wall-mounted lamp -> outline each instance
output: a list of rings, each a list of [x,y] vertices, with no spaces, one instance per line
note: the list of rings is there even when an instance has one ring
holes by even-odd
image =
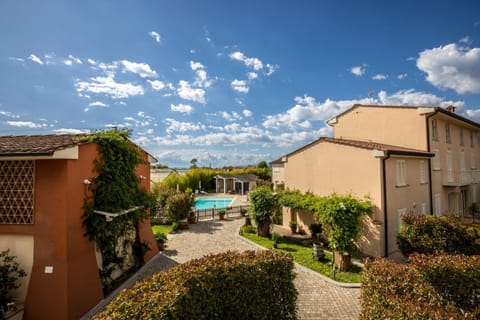
[[[88,185],[92,184],[92,181],[88,179],[84,179],[83,183],[86,185]]]

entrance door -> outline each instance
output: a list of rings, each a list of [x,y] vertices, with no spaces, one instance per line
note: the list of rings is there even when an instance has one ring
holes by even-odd
[[[450,192],[448,196],[449,212],[450,214],[454,214],[457,216],[459,216],[461,212],[461,206],[462,208],[461,201],[461,193],[459,192]]]

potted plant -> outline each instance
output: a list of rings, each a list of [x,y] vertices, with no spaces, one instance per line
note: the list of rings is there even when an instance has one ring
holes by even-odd
[[[271,237],[271,238],[273,242],[273,243],[272,247],[274,248],[278,248],[278,245],[282,238],[282,237],[279,233],[275,232],[272,232]]]
[[[188,223],[191,224],[195,224],[196,222],[196,216],[194,211],[191,211],[187,219]]]
[[[224,220],[225,214],[226,213],[225,209],[220,209],[218,212],[220,219],[220,220]]]
[[[11,291],[20,287],[18,283],[19,279],[26,276],[26,272],[20,268],[15,256],[9,256],[9,250],[0,252],[0,318],[3,319],[16,312],[16,308],[15,303],[11,295]]]
[[[297,222],[293,220],[292,219],[289,223],[289,225],[291,229],[291,233],[294,234],[296,233],[297,229]]]
[[[310,230],[313,242],[314,243],[320,243],[321,236],[322,230],[322,224],[318,223],[312,223],[314,224],[310,224],[309,228]]]
[[[240,213],[242,217],[245,217],[247,212],[248,212],[248,210],[243,208],[241,210],[240,208]]]
[[[154,237],[157,243],[158,250],[162,251],[164,249],[164,245],[167,240],[167,236],[165,233],[157,231],[157,232],[154,233]]]

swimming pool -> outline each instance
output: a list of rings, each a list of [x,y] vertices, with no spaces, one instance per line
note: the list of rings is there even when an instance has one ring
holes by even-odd
[[[228,207],[231,203],[233,199],[234,198],[199,198],[195,200],[195,207],[197,210],[210,209],[214,207],[214,206],[218,209],[220,209]]]

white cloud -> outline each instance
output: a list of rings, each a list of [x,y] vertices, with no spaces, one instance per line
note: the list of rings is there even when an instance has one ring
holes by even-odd
[[[109,96],[114,99],[118,99],[127,98],[130,96],[143,95],[145,91],[141,85],[135,85],[131,83],[120,83],[116,82],[113,75],[105,77],[98,77],[90,78],[90,81],[81,81],[77,80],[74,84],[79,95],[84,94],[84,92],[94,93],[99,94],[104,94]]]
[[[184,104],[180,104],[176,105],[172,104],[171,105],[170,107],[172,111],[177,112],[183,113],[190,114],[194,111],[194,108],[192,106]]]
[[[179,96],[183,99],[201,103],[204,104],[206,103],[205,96],[205,90],[204,90],[200,88],[194,88],[187,82],[189,81],[181,80],[179,82],[179,87],[177,88],[177,92]]]
[[[236,80],[236,79],[232,81],[231,84],[232,89],[238,92],[247,93],[248,93],[249,89],[250,88],[246,85],[246,81],[242,80]]]
[[[480,48],[464,48],[460,47],[455,44],[448,44],[448,45],[426,50],[420,53],[416,63],[418,68],[427,74],[426,80],[435,86],[442,89],[454,89],[458,94],[473,93],[480,93]]]
[[[148,84],[149,82],[153,90],[158,91],[164,89],[166,87],[165,83],[159,80],[147,80]]]
[[[223,118],[228,121],[242,120],[240,119],[242,119],[241,115],[240,115],[236,112],[229,113],[224,111],[220,111],[214,114],[220,116]]]
[[[168,124],[168,128],[166,130],[167,133],[170,134],[174,132],[181,132],[181,133],[189,131],[198,131],[206,128],[205,127],[205,126],[201,124],[197,123],[197,124],[189,122],[181,122],[174,119],[168,118],[166,118],[164,122]]]
[[[245,117],[251,117],[253,116],[253,112],[250,110],[246,109],[245,108],[242,112]]]
[[[397,75],[397,79],[401,80],[405,79],[408,75],[407,73],[405,73]]]
[[[264,73],[268,76],[269,76],[275,72],[279,67],[278,65],[267,64],[266,67],[267,67],[267,71]]]
[[[151,68],[148,64],[144,63],[137,63],[126,60],[122,60],[121,62],[124,66],[125,70],[139,75],[143,78],[154,78],[158,77],[158,74],[153,70]]]
[[[462,38],[459,41],[459,43],[463,43],[464,44],[469,45],[473,42],[472,41],[469,36],[466,36]]]
[[[99,101],[96,101],[91,103],[88,105],[91,107],[108,107],[108,105]]]
[[[445,98],[437,96],[433,94],[423,92],[415,91],[413,88],[408,90],[401,90],[394,93],[390,95],[384,91],[380,91],[378,94],[378,98],[373,102],[385,105],[399,105],[422,106],[437,106],[444,107],[450,105],[454,105],[458,107],[463,107],[465,103],[463,101],[459,101],[445,100]]]
[[[321,103],[311,96],[295,97],[296,105],[284,112],[274,115],[268,115],[264,121],[263,126],[268,129],[272,129],[284,131],[287,127],[291,130],[315,128],[314,123],[320,124],[357,103],[362,104],[402,105],[421,106],[445,106],[451,104],[460,107],[464,106],[464,101],[451,101],[428,93],[419,92],[412,89],[408,90],[403,90],[390,94],[384,91],[380,91],[377,97],[349,100],[338,100],[338,101],[327,99]]]
[[[47,126],[44,124],[37,124],[33,122],[29,121],[7,121],[7,124],[11,126],[18,127],[37,128],[41,128]]]
[[[45,64],[44,63],[40,58],[33,54],[31,54],[28,58],[28,59],[41,65]]]
[[[365,68],[362,66],[355,66],[350,69],[350,71],[351,73],[358,77],[361,76],[363,76],[365,72]]]
[[[205,68],[204,65],[199,62],[190,61],[190,66],[192,70],[203,69]]]
[[[154,39],[155,39],[156,42],[159,43],[161,42],[161,38],[160,34],[154,31],[150,31],[152,32],[149,32],[149,35]]]
[[[247,67],[250,67],[257,71],[263,69],[263,64],[261,60],[255,57],[249,57],[245,56],[242,52],[237,51],[232,53],[228,56],[233,60],[240,61],[244,63]]]
[[[0,115],[10,118],[18,118],[16,119],[20,118],[20,116],[12,113],[8,111],[6,111],[0,110]]]
[[[89,59],[88,57],[87,62],[92,65],[96,65],[96,61],[90,58]]]
[[[387,76],[389,75],[377,74],[373,76],[372,79],[375,80],[385,80],[389,77]]]
[[[254,72],[248,72],[247,75],[249,80],[253,80],[257,78],[258,78],[258,74]]]
[[[88,133],[88,130],[84,130],[69,128],[58,128],[60,129],[55,129],[51,131],[62,134],[79,134]]]
[[[73,61],[71,60],[64,60],[64,64],[68,66],[72,66],[73,65]]]
[[[480,122],[480,109],[467,109],[464,114],[466,117],[471,119],[477,122]]]
[[[81,60],[81,59],[78,58],[72,55],[69,55],[68,58],[78,64],[83,64]]]

